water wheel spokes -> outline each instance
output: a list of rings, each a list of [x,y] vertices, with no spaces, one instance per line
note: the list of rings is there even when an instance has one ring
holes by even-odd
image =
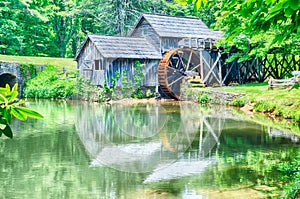
[[[200,59],[199,55],[195,50],[187,48],[179,48],[170,51],[165,54],[163,58],[160,62],[158,69],[158,77],[160,86],[163,92],[169,97],[174,99],[179,100],[180,96],[180,86],[187,78],[187,77],[195,75],[199,75]]]

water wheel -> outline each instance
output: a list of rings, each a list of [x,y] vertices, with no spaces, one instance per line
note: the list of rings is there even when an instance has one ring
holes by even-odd
[[[162,59],[159,64],[158,71],[158,78],[160,86],[163,92],[169,97],[174,99],[179,100],[180,96],[180,88],[182,83],[187,80],[188,76],[199,76],[200,72],[199,70],[200,66],[200,58],[198,54],[195,50],[188,48],[177,48],[179,49],[174,49],[166,53]]]

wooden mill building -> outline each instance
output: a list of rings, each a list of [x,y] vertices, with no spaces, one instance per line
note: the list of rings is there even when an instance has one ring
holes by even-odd
[[[117,71],[122,75],[125,70],[129,80],[133,81],[134,67],[134,62],[137,60],[144,64],[144,70],[146,73],[144,86],[155,86],[157,81],[156,78],[156,67],[162,55],[144,38],[107,36],[103,35],[96,35],[88,35],[81,48],[75,58],[78,64],[78,68],[80,72],[86,79],[90,79],[95,85],[103,86],[105,80],[110,86],[111,82],[111,78],[114,77]],[[120,85],[121,81],[117,84]]]
[[[128,37],[122,37],[99,35],[88,35],[78,52],[75,58],[80,74],[82,75],[96,85],[103,86],[105,80],[110,86],[111,78],[115,76],[117,70],[121,75],[125,69],[128,80],[133,82],[134,68],[134,62],[137,60],[144,64],[143,73],[144,71],[145,76],[143,80],[143,86],[158,86],[157,68],[163,54],[171,49],[178,48],[181,40],[185,38],[211,38],[215,35],[209,29],[201,20],[196,18],[167,16],[163,15],[143,14],[136,24]],[[121,86],[121,80],[116,84]]]

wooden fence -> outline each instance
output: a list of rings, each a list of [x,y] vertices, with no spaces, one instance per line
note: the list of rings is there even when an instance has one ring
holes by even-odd
[[[262,58],[261,57],[255,58],[241,62],[240,63],[236,60],[226,64],[226,60],[231,54],[222,54],[222,68],[223,84],[227,85],[231,82],[237,82],[240,84],[251,82],[263,82],[269,78],[277,79],[281,79],[291,77],[293,71],[300,71],[300,55],[273,54],[269,54]]]

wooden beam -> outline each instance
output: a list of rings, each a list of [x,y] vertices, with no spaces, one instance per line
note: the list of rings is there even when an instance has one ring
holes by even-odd
[[[217,59],[219,66],[219,78],[220,88],[223,84],[222,83],[222,68],[220,58],[221,60],[221,54],[222,53],[218,52],[218,56]]]
[[[216,61],[212,66],[209,71],[206,75],[205,79],[203,80],[204,84],[207,80],[210,74],[212,73],[218,62],[218,61]],[[219,60],[220,56],[221,55],[218,55],[217,60],[218,60]],[[213,74],[216,78],[217,79],[216,75],[213,73]]]
[[[200,50],[200,70],[201,78],[203,81],[204,75],[204,68],[203,59],[202,61],[203,57],[203,50]]]

